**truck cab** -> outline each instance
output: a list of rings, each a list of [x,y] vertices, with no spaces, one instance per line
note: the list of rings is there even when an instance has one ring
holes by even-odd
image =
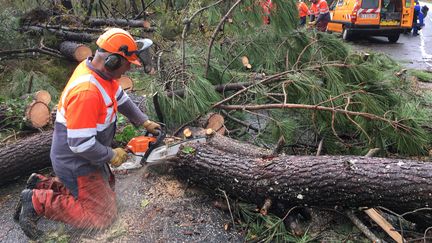
[[[414,0],[335,0],[329,4],[331,18],[326,31],[342,33],[342,38],[345,40],[350,40],[354,35],[371,36],[384,36],[388,38],[389,42],[397,42],[401,33],[411,28],[413,19],[414,9]]]

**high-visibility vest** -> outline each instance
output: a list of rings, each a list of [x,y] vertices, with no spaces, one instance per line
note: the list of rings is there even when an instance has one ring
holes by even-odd
[[[309,11],[309,10],[307,6],[304,2],[300,2],[298,5],[299,17],[304,17],[310,14]]]
[[[63,124],[67,129],[67,133],[68,141],[76,140],[80,138],[75,145],[69,144],[70,148],[73,152],[78,153],[85,151],[96,143],[96,136],[98,132],[102,132],[116,121],[117,106],[125,102],[127,98],[126,94],[121,97],[118,96],[124,93],[118,83],[114,80],[105,80],[88,68],[84,60],[76,69],[63,91],[58,104],[58,108],[56,116],[56,122]],[[87,142],[84,138],[88,138]]]
[[[319,13],[317,4],[313,3],[312,2],[310,10],[311,14],[312,14],[316,17],[318,17]]]
[[[317,5],[319,14],[324,14],[329,13],[329,8],[327,3],[326,0],[320,0]]]

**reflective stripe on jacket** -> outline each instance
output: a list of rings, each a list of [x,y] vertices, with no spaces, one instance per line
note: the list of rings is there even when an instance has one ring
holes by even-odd
[[[316,17],[318,17],[319,13],[317,4],[313,3],[312,2],[310,9],[311,14],[315,16]]]
[[[329,10],[328,5],[326,1],[327,0],[320,0],[317,5],[318,10],[319,14],[324,14],[329,13]]]
[[[77,187],[76,180],[78,176],[86,175],[97,170],[107,172],[107,164],[113,156],[111,145],[115,132],[116,114],[117,110],[129,118],[134,125],[140,125],[148,118],[130,99],[115,80],[108,80],[103,78],[101,74],[93,68],[89,58],[78,65],[66,86],[60,98],[58,106],[51,150],[51,159],[55,173],[75,196],[77,192]]]

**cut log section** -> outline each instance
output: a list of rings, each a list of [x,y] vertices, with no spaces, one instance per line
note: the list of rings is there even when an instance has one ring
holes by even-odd
[[[131,79],[127,76],[126,75],[122,75],[118,80],[119,85],[123,88],[122,89],[126,91],[133,90],[134,85],[132,79]]]
[[[34,100],[42,102],[48,106],[50,104],[51,100],[51,96],[48,91],[45,90],[41,90],[34,93],[33,98]]]
[[[177,155],[173,160],[174,173],[179,177],[211,190],[221,189],[232,195],[260,205],[268,198],[276,202],[280,202],[288,208],[298,205],[325,207],[376,207],[381,206],[400,213],[431,206],[432,198],[432,164],[409,160],[380,158],[372,158],[353,156],[285,156],[271,157],[260,152],[258,148],[216,134],[207,144],[186,144],[192,149],[184,150],[180,149]],[[423,222],[428,224],[432,222],[430,217]],[[187,153],[181,151],[195,151]]]
[[[50,115],[51,115],[49,107],[43,102],[39,101],[34,101],[28,105],[26,111],[25,117],[27,121],[28,125],[34,128],[41,128],[50,123]]]
[[[211,129],[217,133],[223,135],[225,134],[224,118],[222,115],[215,113],[209,117],[206,127],[206,129]]]
[[[23,139],[22,139],[15,143],[4,146],[0,148],[0,185],[2,185],[13,180],[18,177],[30,174],[36,171],[47,167],[51,165],[50,156],[49,158],[52,138],[52,131],[35,134],[36,135]]]
[[[80,62],[84,60],[88,57],[92,56],[92,50],[87,46],[86,45],[75,42],[69,41],[65,41],[61,43],[59,48],[60,52],[70,60],[76,61]]]
[[[208,129],[212,129],[213,131],[218,133],[222,135],[224,135],[225,131],[224,121],[224,117],[221,115],[217,113],[210,112],[200,117],[197,121],[197,123],[200,127]]]

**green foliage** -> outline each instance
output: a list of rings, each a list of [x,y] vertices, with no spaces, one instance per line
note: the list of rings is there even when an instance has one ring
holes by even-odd
[[[0,122],[0,129],[7,128],[21,130],[25,127],[26,121],[23,117],[25,113],[28,104],[32,101],[32,96],[27,96],[29,97],[23,98],[19,97],[14,99],[8,99],[0,97],[0,105],[1,103],[0,109],[4,111],[5,116]]]
[[[124,145],[125,144],[126,144],[133,138],[139,136],[142,132],[137,128],[132,125],[126,125],[121,131],[116,133],[114,138],[115,140],[116,141]],[[119,118],[120,122],[122,121]]]
[[[0,50],[15,49],[19,49],[26,45],[26,38],[16,30],[18,29],[19,25],[19,19],[20,18],[16,17],[17,11],[12,8],[8,8],[0,11],[0,33],[2,33],[0,36]]]
[[[175,126],[175,124],[181,124],[191,120],[196,117],[200,114],[206,113],[209,109],[211,105],[220,99],[220,95],[216,92],[211,84],[204,77],[197,76],[195,80],[190,80],[187,86],[185,86],[184,97],[180,97],[175,95],[169,97],[164,94],[160,99],[161,108],[166,118],[166,124],[169,126]]]
[[[13,72],[10,83],[10,88],[9,92],[10,97],[15,98],[19,97],[27,93],[31,93],[35,92],[39,90],[45,90],[49,92],[55,99],[58,95],[57,89],[52,86],[48,80],[47,76],[39,72],[33,72],[35,71],[26,72],[18,69]]]
[[[188,146],[184,146],[182,149],[182,153],[187,154],[191,154],[195,153],[195,148]]]
[[[409,71],[410,75],[417,77],[420,81],[427,82],[432,82],[432,73],[430,72],[419,70],[411,70]]]
[[[304,243],[313,241],[315,237],[311,237],[307,232],[304,236],[300,237],[293,236],[285,227],[284,223],[282,219],[272,214],[263,215],[258,211],[254,205],[243,203],[238,203],[236,209],[236,214],[240,221],[240,225],[245,232],[246,241],[261,242],[287,242]]]

